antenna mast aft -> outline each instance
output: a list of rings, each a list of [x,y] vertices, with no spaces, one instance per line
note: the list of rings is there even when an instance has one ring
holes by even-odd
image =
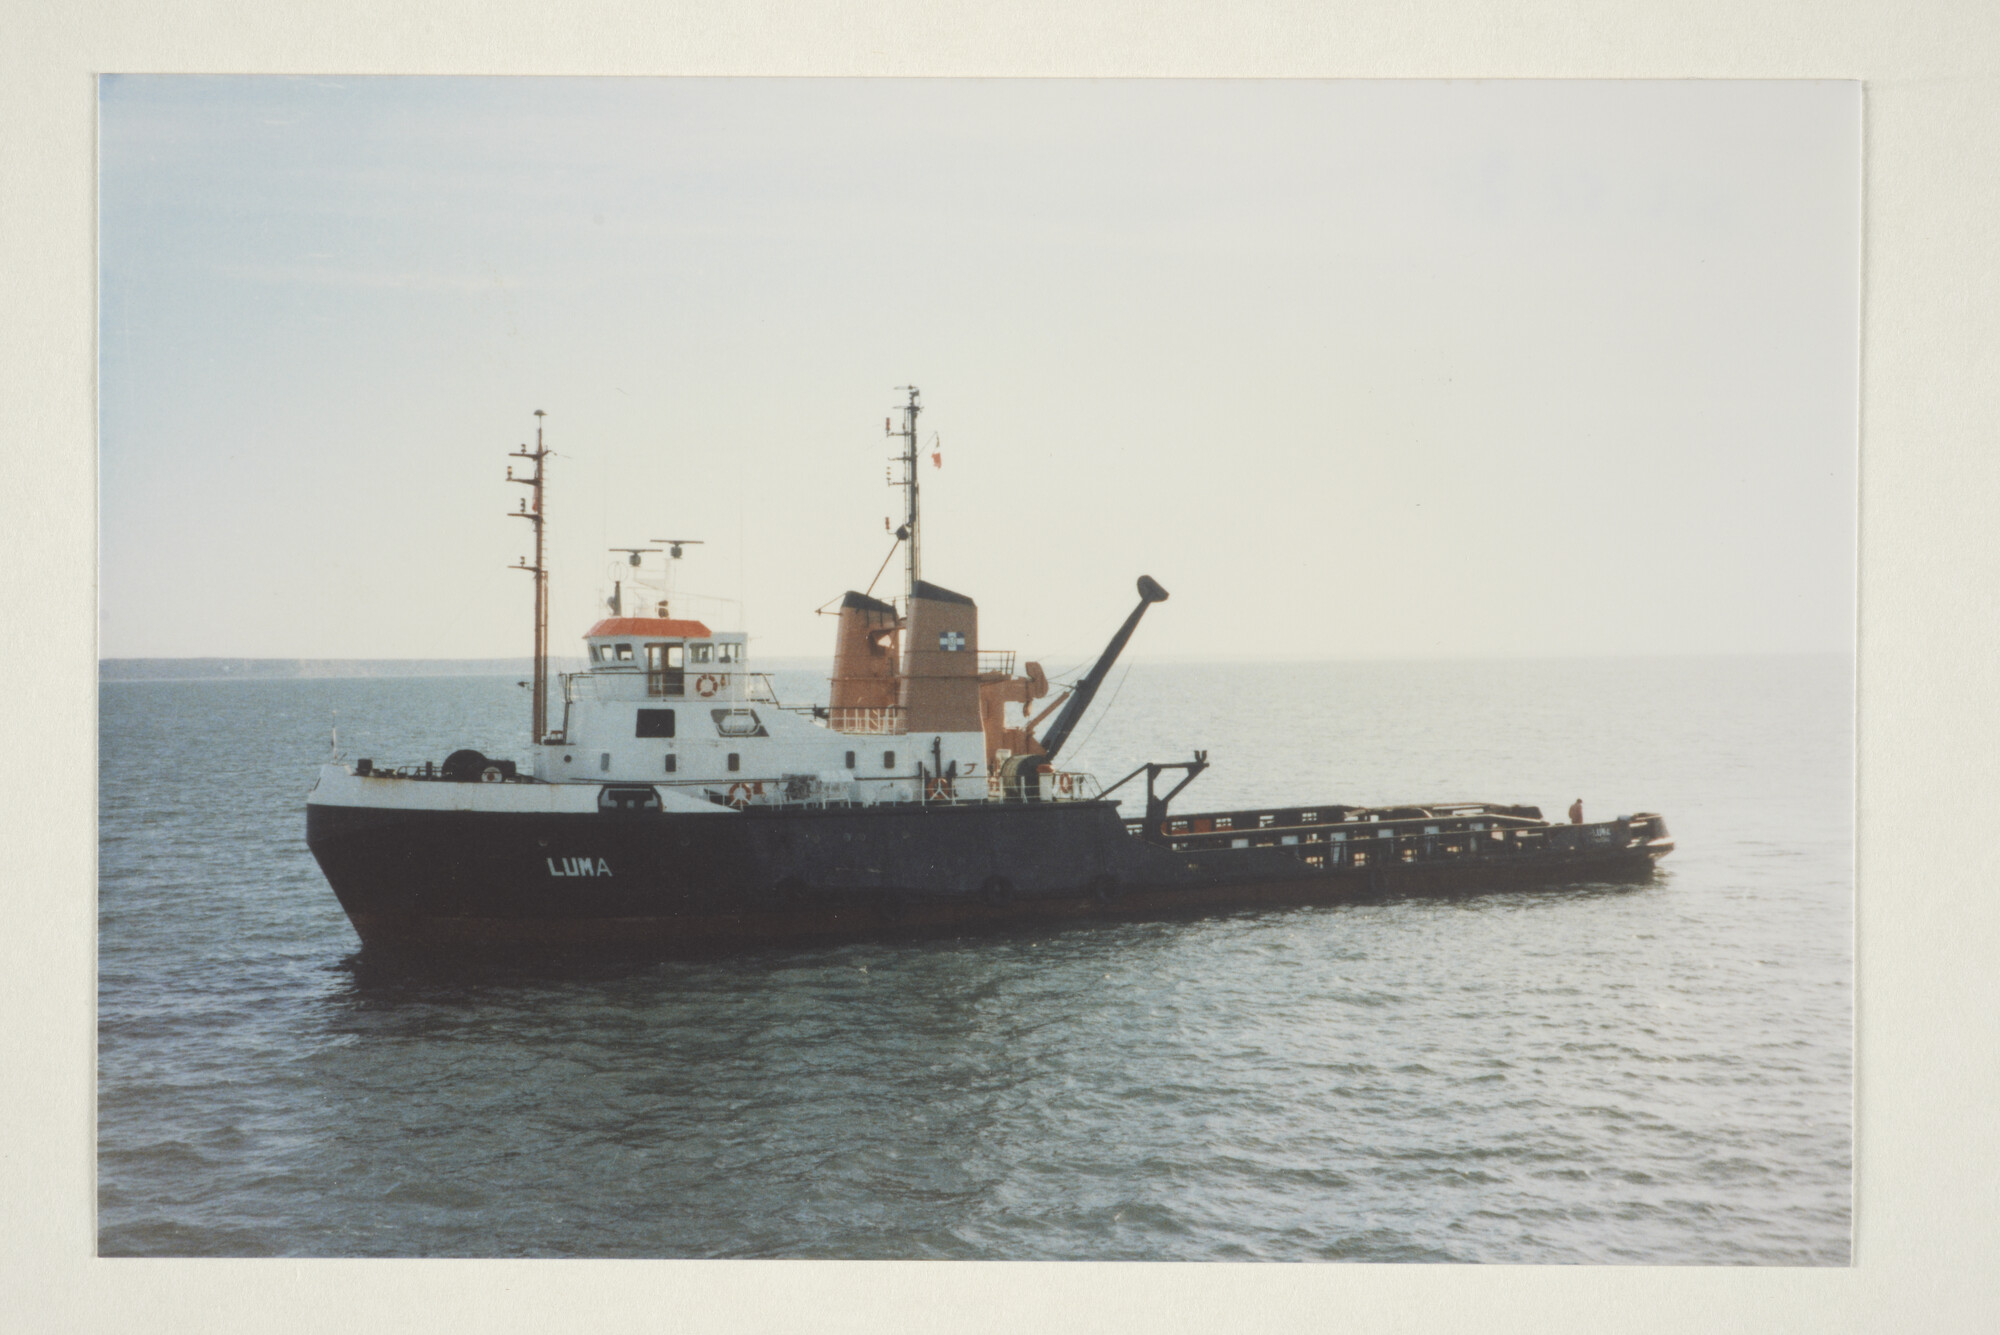
[[[548,585],[545,559],[544,462],[549,453],[543,445],[543,410],[535,410],[537,425],[535,448],[530,452],[525,444],[508,456],[532,461],[535,469],[531,477],[515,477],[511,465],[507,471],[507,480],[530,487],[530,498],[523,499],[514,516],[530,520],[534,535],[534,556],[532,566],[524,556],[514,568],[529,571],[534,577],[534,635],[531,727],[534,743],[541,744],[547,735],[547,655]]]
[[[899,460],[904,466],[904,476],[890,484],[906,488],[906,521],[898,536],[904,540],[906,557],[906,600],[914,597],[915,585],[921,577],[920,552],[920,521],[917,420],[921,410],[919,388],[913,386],[897,387],[908,395],[903,410],[903,426],[900,431],[890,430],[890,423],[885,421],[885,433],[903,439],[903,450]]]

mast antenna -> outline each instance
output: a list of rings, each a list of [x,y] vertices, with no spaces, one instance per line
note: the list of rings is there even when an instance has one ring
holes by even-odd
[[[906,600],[914,598],[915,585],[921,578],[920,547],[920,520],[917,419],[922,410],[919,387],[910,385],[896,388],[908,396],[902,408],[903,424],[901,430],[892,430],[890,421],[885,420],[885,434],[902,439],[903,449],[897,459],[904,465],[902,479],[891,479],[891,485],[906,489],[906,521],[898,536],[905,542]]]
[[[654,538],[650,541],[665,544],[666,557],[663,563],[664,581],[662,592],[664,596],[657,609],[661,617],[669,616],[669,602],[677,595],[676,584],[675,563],[683,559],[683,547],[693,545],[704,545],[703,540],[679,538]]]
[[[660,548],[632,548],[612,547],[609,551],[626,555],[628,567],[634,572],[631,577],[636,586],[643,582],[638,572],[642,565],[643,554],[660,552]],[[623,615],[622,579],[614,577],[612,596],[604,601],[612,616],[619,617]]]
[[[534,538],[534,556],[532,566],[524,556],[513,568],[529,571],[534,576],[534,635],[531,734],[536,745],[544,742],[547,734],[547,654],[548,586],[545,556],[545,485],[544,462],[549,454],[543,443],[543,409],[534,412],[537,422],[535,448],[530,452],[525,444],[508,456],[531,461],[535,469],[531,477],[515,477],[510,465],[506,480],[530,487],[530,496],[513,515],[531,521]]]

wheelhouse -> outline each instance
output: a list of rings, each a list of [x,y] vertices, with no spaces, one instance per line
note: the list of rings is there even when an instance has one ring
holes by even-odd
[[[714,633],[700,621],[659,618],[619,617],[600,621],[584,635],[591,674],[643,674],[647,696],[677,697],[695,693],[712,697],[730,685],[730,678],[744,670],[747,659],[747,638],[742,632]]]

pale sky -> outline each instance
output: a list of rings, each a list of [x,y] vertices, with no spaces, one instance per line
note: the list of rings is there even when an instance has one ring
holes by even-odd
[[[883,421],[904,383],[920,384],[945,465],[925,470],[926,576],[981,603],[983,643],[1061,661],[1095,651],[1129,608],[1141,571],[1172,591],[1133,644],[1133,656],[1321,658],[1834,651],[1852,646],[1861,95],[1855,83],[1027,81],[119,77],[101,82],[101,655],[108,656],[481,657],[528,651],[529,579],[504,567],[528,549],[505,459],[545,408],[552,460],[553,651],[567,655],[600,606],[610,547],[700,536],[689,583],[740,602],[758,654],[825,655],[832,627],[811,610],[870,579],[886,553]]]

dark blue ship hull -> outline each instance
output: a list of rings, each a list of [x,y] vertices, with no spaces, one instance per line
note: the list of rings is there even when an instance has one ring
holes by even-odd
[[[1416,893],[1459,893],[1645,876],[1672,846],[1660,817],[1644,815],[1591,825],[1550,826],[1520,808],[1456,806],[1368,812],[1334,806],[1180,816],[1151,825],[1125,820],[1111,802],[970,802],[905,805],[758,808],[715,815],[612,809],[589,814],[411,810],[309,805],[308,843],[365,946],[453,952],[481,948],[696,953],[802,941],[964,931],[1036,922],[1161,916]]]

